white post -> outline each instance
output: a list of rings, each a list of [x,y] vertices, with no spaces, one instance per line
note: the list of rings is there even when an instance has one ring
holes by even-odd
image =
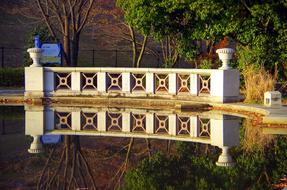
[[[71,75],[71,88],[73,92],[75,95],[79,95],[81,92],[81,73],[79,72],[72,72]]]
[[[44,68],[42,67],[26,67],[25,70],[25,96],[28,97],[43,97],[44,95]]]
[[[44,114],[43,109],[44,111],[44,106],[25,106],[25,134],[28,135],[42,135],[44,134],[44,130],[45,122]]]
[[[71,125],[73,131],[80,131],[81,129],[81,112],[80,110],[78,111],[72,111],[71,118],[71,123],[72,127]]]
[[[198,135],[199,129],[199,125],[198,116],[190,116],[190,136],[193,137],[197,137]]]
[[[130,93],[131,89],[131,84],[130,80],[131,74],[129,73],[122,73],[122,91],[125,93]]]
[[[214,99],[215,101],[220,102],[226,102],[239,100],[240,96],[239,95],[240,79],[240,75],[238,71],[233,69],[231,70],[216,70],[212,71],[211,76],[210,94]]]
[[[26,135],[30,135],[33,137],[33,141],[31,144],[29,149],[28,150],[29,153],[39,153],[43,152],[43,147],[40,139],[41,137],[44,133],[45,122],[44,111],[44,107],[42,106],[35,106],[31,107],[27,106],[25,108],[25,133]]]
[[[197,96],[198,94],[200,85],[199,84],[199,79],[198,74],[190,74],[190,93],[191,95],[195,95]]]
[[[170,73],[169,75],[168,73],[168,82],[169,80],[168,84],[168,88],[169,94],[174,95],[176,95],[177,91],[177,86],[176,75],[178,74],[174,73]]]
[[[176,121],[177,123],[176,118],[176,114],[170,114],[168,117],[168,121],[169,135],[171,135],[176,136],[177,134],[177,128]]]
[[[98,88],[97,88],[100,93],[106,93],[106,72],[98,72],[97,77],[97,83],[98,87],[97,85]]]
[[[129,112],[126,112],[122,113],[122,132],[131,132],[131,113]]]
[[[154,114],[152,113],[147,113],[146,116],[146,133],[150,134],[154,134],[155,129],[153,128],[155,127],[154,120]]]
[[[230,147],[235,146],[239,144],[239,134],[240,122],[239,118],[233,116],[223,115],[219,115],[215,117],[210,119],[210,133],[211,145],[221,147],[226,146]]]
[[[98,112],[97,113],[97,127],[98,131],[100,131],[105,132],[106,130],[106,112],[104,111],[100,111]]]
[[[155,83],[154,74],[152,73],[146,73],[146,93],[149,94],[154,94],[155,90]]]

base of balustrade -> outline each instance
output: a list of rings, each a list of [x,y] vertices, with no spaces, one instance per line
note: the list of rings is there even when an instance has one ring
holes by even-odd
[[[41,98],[45,97],[45,93],[42,91],[26,91],[25,90],[24,95],[26,99],[29,98],[33,98],[31,99],[36,98]]]
[[[181,109],[182,106],[188,106],[188,110],[196,110],[209,109],[210,107],[207,102],[203,102],[187,100],[180,100],[173,98],[158,98],[136,97],[132,98],[128,97],[112,97],[108,96],[104,97],[103,96],[99,97],[73,97],[61,96],[63,97],[57,96],[59,97],[51,97],[43,98],[43,103],[47,105],[60,105],[71,106],[69,105],[78,106],[86,106],[117,107],[133,108],[146,109],[171,109],[177,108]]]
[[[149,93],[151,94],[143,93],[127,93],[112,91],[114,92],[107,92],[85,91],[74,91],[56,90],[58,91],[48,92],[25,92],[25,97],[33,98],[33,97],[37,98],[42,97],[54,98],[61,97],[69,97],[76,100],[76,99],[89,98],[130,98],[131,100],[135,98],[140,98],[153,100],[157,100],[157,101],[161,99],[166,100],[166,99],[170,100],[189,101],[193,101],[207,103],[209,102],[214,103],[227,103],[238,102],[242,101],[242,97],[238,96],[230,96],[222,97],[212,96],[205,94],[197,96],[195,95],[175,95],[160,93],[162,94],[155,94]]]

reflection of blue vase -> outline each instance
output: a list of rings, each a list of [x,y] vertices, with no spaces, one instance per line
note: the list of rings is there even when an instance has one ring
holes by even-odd
[[[45,144],[56,144],[61,142],[62,140],[62,135],[43,135],[41,138],[42,143]]]

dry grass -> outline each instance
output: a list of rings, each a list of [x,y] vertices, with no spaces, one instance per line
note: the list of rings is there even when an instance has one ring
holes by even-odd
[[[245,131],[243,143],[243,148],[247,151],[251,151],[255,148],[257,148],[261,150],[263,150],[268,147],[268,145],[274,141],[274,136],[272,135],[263,134],[262,131],[262,127],[259,126],[261,125],[257,125],[255,126],[251,119],[247,119],[243,121],[243,126],[245,130],[243,131]]]
[[[244,68],[243,72],[244,80],[245,85],[243,90],[245,97],[245,102],[248,103],[255,103],[253,102],[259,103],[263,103],[264,96],[264,92],[274,90],[275,85],[276,81],[275,78],[262,67],[261,68],[257,68],[253,65],[249,65]]]

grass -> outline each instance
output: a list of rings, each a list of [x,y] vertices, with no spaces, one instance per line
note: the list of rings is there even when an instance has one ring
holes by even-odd
[[[253,65],[249,65],[244,68],[243,72],[244,80],[244,87],[243,92],[245,96],[245,103],[263,103],[264,95],[265,92],[274,90],[275,85],[276,81],[274,77],[266,71],[263,67],[259,68],[257,68]]]

